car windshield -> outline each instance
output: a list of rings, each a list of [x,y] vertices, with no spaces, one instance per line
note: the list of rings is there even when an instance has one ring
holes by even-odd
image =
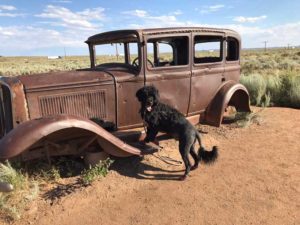
[[[138,43],[136,42],[129,42],[131,43],[125,42],[116,42],[112,43],[106,44],[101,44],[95,45],[95,52],[96,60],[95,58],[96,67],[103,66],[111,64],[116,64],[120,65],[124,64],[124,66],[129,65],[133,66],[138,67]]]

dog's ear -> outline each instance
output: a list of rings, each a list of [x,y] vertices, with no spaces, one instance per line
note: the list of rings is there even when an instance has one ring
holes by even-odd
[[[144,92],[143,88],[141,88],[136,92],[136,96],[139,102],[140,101],[141,102],[143,98]]]
[[[159,100],[159,93],[158,89],[154,86],[149,86],[150,92],[153,96],[156,102],[157,101]]]

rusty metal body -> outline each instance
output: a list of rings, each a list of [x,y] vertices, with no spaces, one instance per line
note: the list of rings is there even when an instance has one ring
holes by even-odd
[[[159,89],[162,101],[176,108],[192,120],[197,123],[201,113],[203,122],[219,127],[226,106],[232,105],[241,111],[250,111],[248,93],[244,86],[238,83],[240,72],[240,36],[233,30],[208,28],[161,28],[159,29],[129,30],[114,31],[98,34],[91,37],[86,41],[90,49],[91,68],[74,71],[39,74],[29,76],[5,77],[0,77],[0,160],[20,156],[24,161],[46,155],[81,154],[84,149],[91,145],[98,143],[103,150],[115,156],[127,156],[133,154],[141,154],[140,150],[126,144],[122,140],[138,141],[142,135],[140,131],[133,132],[132,129],[142,127],[142,122],[138,113],[140,106],[135,97],[136,91],[143,86],[153,84]],[[125,63],[107,63],[96,66],[96,58],[95,45],[124,43]],[[219,52],[213,49],[219,54],[218,58],[196,56],[195,46],[204,43],[219,43]],[[173,51],[171,62],[165,62],[160,57],[160,43],[167,43]],[[128,45],[134,42],[137,46],[137,63],[132,63]],[[153,62],[149,62],[150,54],[149,45],[153,46]],[[89,119],[101,121],[98,125]]]

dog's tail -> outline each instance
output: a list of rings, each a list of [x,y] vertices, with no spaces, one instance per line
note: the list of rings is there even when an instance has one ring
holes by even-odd
[[[202,161],[205,163],[211,163],[215,162],[218,157],[218,147],[214,145],[211,151],[204,150],[206,149],[202,146],[200,135],[197,131],[196,137],[198,141],[200,146],[198,152],[198,160],[199,162]]]
[[[198,160],[208,164],[211,163],[215,162],[218,157],[218,150],[217,146],[213,146],[212,150],[211,151],[207,151],[202,147],[199,148],[198,153]]]

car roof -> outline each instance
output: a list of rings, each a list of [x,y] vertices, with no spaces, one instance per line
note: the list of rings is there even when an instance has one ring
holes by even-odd
[[[172,27],[168,28],[154,28],[140,29],[136,29],[118,30],[100,33],[92,36],[87,39],[86,43],[100,44],[103,43],[113,43],[114,41],[119,42],[124,40],[129,42],[132,41],[137,41],[143,35],[163,34],[186,33],[197,32],[220,33],[224,33],[228,35],[232,36],[240,40],[240,36],[236,31],[228,29],[217,28],[201,27]]]

